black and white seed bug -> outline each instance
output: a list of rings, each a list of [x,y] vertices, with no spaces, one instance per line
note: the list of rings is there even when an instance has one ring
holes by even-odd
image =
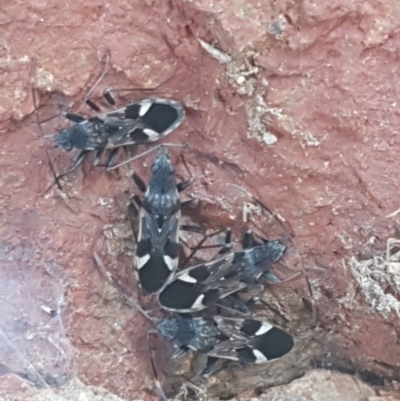
[[[227,278],[234,277],[248,284],[256,284],[263,277],[271,282],[279,282],[278,278],[270,272],[270,267],[271,263],[276,262],[282,257],[286,249],[286,245],[279,240],[269,240],[262,238],[259,240],[256,239],[252,232],[249,230],[244,233],[242,241],[242,250],[235,252],[235,256],[230,271],[227,276]]]
[[[105,124],[112,132],[107,147],[108,149],[122,146],[142,144],[156,141],[166,136],[178,127],[184,119],[185,111],[182,104],[174,100],[158,98],[152,99],[144,99],[133,103],[119,110],[111,112],[106,114],[104,120]]]
[[[151,167],[152,175],[148,187],[144,183],[135,173],[133,178],[140,189],[145,193],[142,200],[135,198],[137,205],[140,209],[138,213],[139,227],[137,235],[137,247],[134,262],[140,285],[146,293],[156,293],[160,291],[175,272],[178,265],[179,239],[180,235],[181,203],[178,194],[191,184],[192,179],[177,183],[175,176],[175,170],[167,153],[160,153],[155,158]]]
[[[105,113],[86,119],[80,115],[66,112],[65,117],[74,123],[72,127],[63,129],[55,135],[54,145],[67,151],[76,150],[73,160],[73,167],[62,175],[68,174],[80,166],[90,152],[94,152],[93,165],[98,165],[100,158],[105,151],[108,155],[105,165],[107,169],[112,168],[119,148],[127,146],[145,144],[154,142],[166,136],[178,127],[184,119],[185,111],[182,104],[174,100],[159,98],[152,99],[148,98],[133,102],[123,108]],[[114,106],[115,102],[109,92],[105,92],[105,99]],[[86,101],[92,108],[99,109],[93,102]]]
[[[242,299],[242,292],[233,294],[225,299],[218,302],[218,306],[222,307],[240,315],[245,316],[252,315],[248,306],[249,300],[253,299],[262,289],[260,281],[263,278],[271,283],[279,283],[280,281],[270,270],[271,263],[276,262],[282,257],[286,247],[280,240],[268,240],[260,237],[260,241],[256,239],[252,232],[249,230],[244,233],[242,240],[242,250],[235,252],[234,260],[228,273],[225,279],[235,279],[247,284],[246,293],[247,302]]]
[[[255,319],[236,319],[219,316],[194,318],[189,316],[161,320],[157,325],[157,329],[163,336],[171,341],[180,349],[189,349],[216,358],[225,359],[239,362],[244,365],[249,364],[262,364],[283,357],[293,348],[294,342],[292,336],[284,330],[266,321]]]
[[[157,330],[160,334],[172,342],[177,349],[177,351],[174,356],[176,357],[181,355],[188,349],[205,354],[213,348],[220,339],[221,334],[215,322],[212,318],[203,317],[199,318],[194,318],[190,316],[182,317],[178,315],[175,317],[162,320],[156,323]]]
[[[263,238],[257,239],[252,232],[249,230],[244,233],[242,240],[242,250],[234,252],[233,256],[232,263],[219,272],[219,279],[223,278],[227,283],[233,280],[239,281],[247,285],[247,292],[257,290],[258,294],[262,287],[259,282],[262,277],[273,283],[280,282],[278,278],[270,272],[270,264],[277,261],[282,257],[286,247],[280,240],[268,240]],[[240,297],[240,292],[235,292],[226,297],[222,297],[218,300],[217,305],[231,311],[245,316],[251,314],[245,302]],[[217,247],[221,247],[220,254],[222,255],[231,252],[232,247],[231,238],[231,230],[227,229],[224,242],[220,244],[204,246],[206,248]],[[190,256],[192,256],[199,249],[203,248],[204,238],[194,250]],[[223,231],[220,230],[206,237],[211,237]],[[249,299],[253,298],[257,294],[253,294]]]
[[[214,319],[220,331],[230,339],[225,342],[221,342],[216,345],[213,350],[209,351],[208,355],[218,358],[230,359],[245,364],[253,363],[256,364],[262,364],[282,357],[288,353],[294,346],[294,342],[292,336],[284,330],[268,322],[254,319],[237,319],[215,316]]]
[[[239,281],[235,278],[231,279],[224,279],[231,266],[234,258],[234,252],[228,252],[208,262],[204,262],[181,271],[173,276],[158,295],[158,302],[163,309],[173,312],[182,313],[193,313],[204,309],[214,304],[220,300],[246,287],[245,283]]]
[[[235,319],[221,316],[203,317],[193,317],[189,315],[178,315],[165,319],[158,319],[150,317],[135,301],[130,300],[116,281],[107,271],[100,258],[95,254],[95,259],[98,265],[110,281],[124,296],[128,304],[132,306],[155,325],[156,330],[150,330],[150,332],[157,332],[172,342],[176,350],[174,357],[178,357],[189,350],[209,356],[207,366],[203,373],[209,375],[216,371],[213,365],[216,360],[234,361],[244,365],[249,364],[262,364],[282,357],[291,351],[294,344],[292,336],[284,330],[264,320],[256,319]]]

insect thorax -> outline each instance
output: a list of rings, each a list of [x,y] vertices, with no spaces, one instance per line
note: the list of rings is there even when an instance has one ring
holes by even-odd
[[[165,221],[179,211],[180,207],[180,202],[178,198],[169,194],[149,193],[143,201],[143,207],[157,222],[158,227],[163,227]]]

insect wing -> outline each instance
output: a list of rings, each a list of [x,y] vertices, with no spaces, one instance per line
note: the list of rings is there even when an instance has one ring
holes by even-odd
[[[103,115],[104,120],[111,133],[107,147],[112,148],[129,145],[146,143],[155,141],[167,135],[178,127],[184,119],[185,111],[181,103],[167,99],[146,99],[133,103],[119,110]]]
[[[292,336],[285,331],[277,327],[272,328],[263,334],[255,336],[247,345],[250,347],[255,358],[254,363],[263,363],[280,358],[287,354],[293,348],[294,344]],[[240,350],[238,350],[239,354]]]
[[[227,341],[222,341],[215,345],[208,353],[209,356],[217,358],[226,359],[234,361],[240,361],[239,356],[236,349],[243,347],[243,341],[237,340],[225,340]]]
[[[223,358],[224,352],[229,355],[228,349],[234,349],[237,356],[237,360],[244,364],[250,363],[261,364],[284,356],[293,348],[294,342],[290,334],[266,321],[250,319],[236,319],[217,316],[213,318],[221,332],[229,338],[225,343],[223,348],[219,347],[214,348],[212,356]],[[228,359],[232,359],[232,357],[224,357]]]
[[[224,273],[229,267],[233,259],[234,253],[230,252],[210,262],[190,267],[175,275],[172,279],[159,294],[158,299],[160,306],[164,309],[180,313],[190,313],[202,310],[233,293],[242,289],[247,285],[236,280],[224,280]]]
[[[215,316],[213,318],[221,332],[222,333],[231,340],[236,340],[241,341],[241,343],[247,342],[248,338],[241,330],[243,323],[247,319],[239,319],[227,318],[220,316]]]
[[[154,217],[150,214],[142,207],[139,214],[139,226],[138,243],[135,258],[135,266],[137,270],[141,286],[147,293],[155,293],[161,290],[175,271],[178,263],[180,209],[174,214],[167,217],[163,226],[159,229]]]
[[[257,243],[251,233],[252,240],[250,243],[254,246],[245,245],[245,241],[243,239],[243,247],[244,249],[235,253],[235,258],[230,271],[226,277],[234,277],[247,283],[248,284],[256,284],[261,277],[264,276],[271,282],[279,282],[279,279],[272,274],[269,270],[271,263],[280,259],[286,249],[286,245],[282,244],[279,240],[270,241],[266,240]],[[245,235],[249,236],[251,234],[247,233]]]

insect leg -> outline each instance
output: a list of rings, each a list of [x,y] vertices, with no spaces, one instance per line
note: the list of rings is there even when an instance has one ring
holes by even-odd
[[[140,190],[143,193],[145,193],[147,189],[147,187],[143,180],[142,180],[140,176],[135,173],[133,173],[131,177],[136,185]]]
[[[108,168],[107,170],[113,170],[131,162],[140,158],[157,150],[161,148],[162,147],[168,147],[183,148],[187,148],[190,146],[186,144],[182,145],[183,144],[177,144],[165,143],[167,144],[158,145],[145,151],[140,154],[126,160],[118,164]]]
[[[38,124],[40,132],[42,137],[44,137],[44,136],[38,114],[37,109],[37,104],[36,93],[34,87],[34,74],[36,69],[37,59],[33,58],[32,62],[30,75],[31,89],[32,98],[35,111],[35,115],[36,123]],[[58,188],[62,191],[62,188],[57,176],[53,165],[51,161],[47,149],[46,152],[46,156],[48,160],[49,164],[51,170],[56,184]]]
[[[95,166],[98,166],[99,164],[100,159],[105,149],[103,148],[101,149],[96,149],[94,152],[93,162],[91,163]]]
[[[138,228],[139,224],[139,210],[142,206],[142,203],[140,198],[136,195],[134,195],[130,201],[128,205],[128,218],[130,222],[132,230],[135,240],[136,243],[138,243],[138,236],[139,232]]]
[[[103,94],[103,96],[107,102],[110,106],[115,106],[116,104],[115,100],[112,96],[110,92],[111,91],[105,91]]]
[[[179,183],[177,183],[177,186],[178,192],[181,192],[188,187],[193,183],[194,178],[188,166],[184,157],[184,151],[186,150],[186,146],[184,149],[183,147],[180,157],[185,168],[190,177],[188,180],[182,181]]]
[[[181,192],[190,186],[193,182],[193,178],[191,178],[191,179],[179,182],[178,184],[177,182],[177,188],[178,192]],[[193,199],[188,202],[190,202],[197,201]]]
[[[161,384],[161,383],[158,377],[157,370],[155,364],[154,352],[155,350],[151,345],[150,336],[151,332],[148,332],[147,337],[148,343],[148,347],[150,359],[150,363],[151,365],[152,371],[156,385],[157,390],[158,394],[163,401],[169,401],[167,396],[166,396]]]
[[[57,176],[57,179],[61,178],[69,174],[78,168],[83,162],[87,155],[88,155],[89,151],[81,150],[79,150],[74,157],[74,163],[72,167],[70,169],[63,173]]]
[[[97,104],[90,99],[91,94],[92,94],[95,89],[100,83],[109,70],[109,66],[110,56],[108,52],[106,52],[103,56],[101,61],[103,65],[103,70],[101,74],[94,84],[87,93],[85,97],[84,96],[84,100],[90,108],[97,112],[100,112],[101,110],[97,105]]]
[[[201,249],[207,249],[220,247],[221,249],[220,254],[224,253],[230,249],[231,249],[231,230],[224,228],[209,234],[204,235],[203,239],[193,248],[188,247],[193,251],[189,255],[183,262],[181,266],[183,268],[187,265],[193,256]],[[208,245],[203,245],[208,239],[213,237],[225,231],[226,233],[225,240],[224,244]]]
[[[205,235],[206,234],[206,230],[201,227],[183,224],[183,225],[180,226],[180,230],[183,231],[191,232],[193,233]],[[181,235],[179,239],[181,244],[183,245],[191,252],[193,249]],[[181,257],[185,258],[186,256],[183,252],[181,256]]]
[[[245,249],[252,248],[258,245],[253,234],[251,230],[247,230],[243,235],[242,242],[242,248]]]
[[[244,301],[239,297],[235,294],[231,294],[231,295],[227,297],[221,302],[215,303],[216,307],[226,310],[229,312],[239,316],[248,317],[252,315],[251,311],[248,307],[245,301]]]
[[[184,225],[180,225],[180,229],[184,231],[186,231],[194,233],[201,234],[205,235],[206,234],[205,229],[201,228],[203,227],[189,225],[183,224]],[[194,248],[189,248],[192,249]]]
[[[55,183],[59,190],[60,195],[67,205],[74,213],[78,213],[78,211],[70,202],[66,194],[63,190],[59,180],[60,177],[56,174],[53,164],[51,161],[49,154],[47,150],[45,150],[46,155],[54,180],[50,187],[46,189],[45,194]],[[34,87],[34,75],[37,63],[37,59],[33,57],[30,75],[31,88],[32,98],[34,106],[35,112],[35,118],[38,125],[42,137],[45,137],[42,130],[41,123],[39,120],[37,104],[36,93]]]
[[[286,239],[292,243],[294,251],[298,258],[301,270],[301,275],[303,275],[305,279],[307,288],[311,298],[313,298],[313,294],[311,284],[306,273],[301,257],[295,245],[294,241],[291,237],[293,236],[289,229],[283,224],[282,219],[278,216],[260,200],[250,193],[245,189],[234,184],[227,183],[227,185],[240,191],[244,193],[248,196],[252,198],[254,202],[269,213],[277,222],[282,228],[286,234]],[[290,277],[289,280],[290,280],[299,276],[295,274],[295,277]],[[273,275],[268,278],[276,279],[277,278]],[[314,303],[313,305],[313,314],[315,314]]]
[[[174,75],[173,73],[170,78],[168,78],[155,87],[149,88],[120,88],[116,89],[111,87],[106,89],[103,94],[105,98],[109,96],[112,100],[113,101],[114,100],[111,94],[112,93],[116,93],[127,92],[127,93],[131,92],[150,91],[154,91],[158,89],[163,85],[169,81]]]
[[[85,99],[86,104],[93,110],[96,112],[101,112],[101,110],[99,106],[93,101],[90,99]]]
[[[106,163],[100,164],[99,162],[101,157],[106,149],[106,148],[102,147],[104,148],[97,149],[93,152],[95,152],[92,163],[95,167],[96,166],[106,167],[107,172],[108,171],[110,166],[112,166],[114,163],[120,149],[121,148],[116,148],[109,150],[108,151],[108,155]]]
[[[93,256],[97,265],[103,274],[107,279],[118,291],[124,298],[126,304],[130,306],[134,309],[141,313],[144,317],[152,322],[155,320],[149,316],[147,312],[142,309],[139,304],[128,295],[124,289],[107,269],[99,256],[94,252]]]
[[[315,269],[313,268],[309,268],[305,267],[302,271],[295,273],[291,276],[283,280],[278,279],[276,276],[271,273],[263,275],[268,280],[270,284],[275,285],[280,285],[285,284],[294,280],[304,275],[306,271],[313,270]]]
[[[211,377],[213,375],[222,370],[228,365],[229,361],[223,360],[220,359],[215,357],[209,356],[207,359],[206,367],[200,372],[200,375],[207,378]]]
[[[59,194],[66,204],[74,213],[78,214],[79,212],[71,203],[67,195],[63,190],[59,182],[59,178],[62,176],[56,176],[55,170],[51,161],[48,153],[46,149],[46,154],[54,179],[53,183],[45,190],[45,194],[46,193],[52,188],[54,184],[56,184],[59,190]]]
[[[121,148],[115,148],[110,151],[109,154],[107,161],[105,165],[106,166],[106,170],[108,171],[110,166],[114,165],[115,161],[116,158],[120,149]]]
[[[66,112],[68,113],[64,113],[64,117],[69,120],[75,123],[80,123],[85,120],[85,118],[77,114],[73,113]]]

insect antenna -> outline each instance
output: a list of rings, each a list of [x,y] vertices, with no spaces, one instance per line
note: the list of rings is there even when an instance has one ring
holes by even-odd
[[[191,253],[185,259],[182,263],[181,268],[186,267],[189,262],[200,249],[222,248],[218,253],[221,254],[230,250],[232,246],[231,243],[231,230],[228,228],[223,228],[214,232],[204,235],[202,239],[199,241],[195,247],[188,247],[191,249]],[[226,232],[225,240],[223,244],[203,245],[207,240],[216,236],[222,233],[222,232]]]
[[[127,92],[125,93],[134,92],[156,91],[157,90],[169,81],[175,76],[175,71],[174,71],[171,76],[166,79],[155,87],[147,88],[120,88],[116,89],[112,87],[108,88],[103,92],[103,96],[107,99],[108,97],[111,101],[110,104],[112,104],[112,102],[115,102],[111,94],[114,93],[118,93]],[[93,91],[89,92],[92,93]],[[98,85],[98,83],[95,84]]]
[[[155,319],[149,316],[149,315],[131,296],[127,294],[126,290],[121,286],[115,278],[108,270],[99,256],[95,252],[93,255],[95,261],[101,272],[112,285],[116,288],[119,293],[123,296],[125,303],[140,313],[147,319],[153,323],[155,322]]]
[[[107,73],[108,73],[110,65],[110,55],[108,51],[106,51],[106,53],[102,56],[101,63],[103,64],[103,68],[102,72],[96,81],[85,95],[84,100],[88,105],[92,109],[97,112],[100,112],[101,110],[96,104],[95,102],[90,99],[91,94],[93,93],[96,88],[104,78]],[[109,103],[112,105],[115,105],[115,103],[113,104]],[[106,101],[107,99],[105,95]]]
[[[120,167],[131,162],[140,158],[146,155],[156,151],[161,148],[189,148],[189,145],[185,144],[180,144],[164,143],[166,144],[161,144],[147,150],[139,154],[116,165],[108,167],[106,171],[110,171]]]
[[[118,282],[112,274],[108,270],[99,256],[95,252],[93,255],[95,261],[101,272],[105,277],[117,290],[124,299],[124,302],[129,306],[136,310],[140,313],[148,320],[152,322],[153,324],[157,322],[157,319],[150,317],[148,313],[134,300],[132,298]],[[155,364],[155,359],[154,355],[155,349],[151,345],[150,336],[154,331],[150,329],[147,333],[147,338],[149,354],[150,363],[156,386],[158,394],[163,401],[168,401],[168,399],[164,392],[162,388],[161,383],[158,377],[157,370]]]
[[[166,396],[161,384],[160,380],[159,380],[156,367],[154,354],[155,352],[155,348],[151,346],[150,335],[153,333],[148,332],[147,336],[149,355],[150,363],[152,370],[153,375],[157,390],[157,392],[162,401],[169,401],[167,396]]]
[[[111,106],[116,106],[115,98],[111,95],[114,93],[121,93],[153,91],[157,90],[171,79],[175,74],[175,70],[172,75],[158,85],[154,87],[150,88],[120,88],[116,89],[112,87],[106,88],[103,92],[103,96],[107,103]],[[103,67],[103,71],[99,77],[84,97],[84,101],[94,110],[98,112],[101,111],[95,102],[90,99],[90,97],[96,88],[108,73],[110,69],[110,53],[107,49],[101,60]]]
[[[41,122],[39,121],[37,101],[36,97],[36,93],[34,87],[34,76],[36,68],[37,62],[37,61],[36,57],[33,57],[31,67],[30,75],[31,91],[34,108],[35,119],[40,131],[41,136],[44,137],[44,134],[41,126]],[[54,167],[52,163],[51,162],[47,149],[46,148],[45,152],[52,172],[55,180],[55,182],[59,189],[62,190],[62,187],[56,175]]]
[[[39,121],[38,110],[38,104],[36,96],[36,92],[34,86],[34,75],[36,70],[37,62],[37,58],[33,57],[32,59],[30,75],[30,82],[32,98],[34,107],[34,111],[35,119],[40,131],[41,137],[45,138],[41,125],[42,121]],[[77,215],[78,211],[70,202],[60,183],[59,178],[56,173],[54,166],[50,158],[48,150],[46,148],[45,152],[48,163],[53,176],[54,180],[50,187],[46,189],[45,193],[47,193],[51,187],[53,187],[55,183],[59,190],[60,195],[67,205]],[[53,117],[47,120],[49,121],[55,117]]]
[[[307,289],[311,299],[314,299],[314,295],[312,289],[312,287],[302,260],[302,258],[298,251],[295,243],[293,239],[293,234],[292,230],[288,229],[282,221],[283,220],[266,205],[261,200],[257,198],[248,191],[241,187],[231,183],[227,183],[227,185],[235,189],[240,191],[250,197],[255,203],[268,212],[283,229],[287,236],[285,239],[289,241],[292,245],[292,250],[296,257],[299,262],[301,271],[300,274],[297,273],[280,283],[275,284],[281,284],[292,280],[296,278],[301,274],[305,279]],[[312,302],[312,306],[313,320],[316,321],[316,308],[314,302]],[[261,231],[262,233],[262,229],[256,225]]]
[[[240,177],[243,177],[243,172],[241,168],[236,164],[222,159],[218,157],[207,152],[201,151],[197,149],[193,149],[194,153],[196,153],[201,156],[205,158],[212,163],[224,169],[228,170],[232,172],[236,175]]]
[[[183,146],[180,151],[179,158],[182,162],[190,178],[188,180],[182,181],[179,183],[177,185],[178,192],[181,192],[188,187],[193,183],[194,179],[193,175],[188,165],[184,156],[184,153],[188,147],[189,146]],[[189,203],[190,202],[195,201],[192,199]]]

